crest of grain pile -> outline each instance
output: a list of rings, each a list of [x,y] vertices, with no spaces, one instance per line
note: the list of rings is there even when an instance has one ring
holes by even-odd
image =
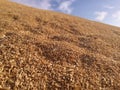
[[[0,0],[0,90],[59,90],[120,90],[120,28],[99,23],[80,18],[58,13],[49,11],[40,10],[18,4],[4,0]]]

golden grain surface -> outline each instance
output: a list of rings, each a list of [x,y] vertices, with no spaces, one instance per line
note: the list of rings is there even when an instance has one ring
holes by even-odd
[[[88,20],[55,12],[37,9],[4,0],[0,0],[0,90],[120,90],[120,28]]]

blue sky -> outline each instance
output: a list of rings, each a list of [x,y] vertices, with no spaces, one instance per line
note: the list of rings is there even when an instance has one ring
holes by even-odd
[[[118,26],[120,27],[120,0],[11,0],[13,1],[27,5],[37,8],[43,9],[56,11],[61,12],[68,14],[69,14],[81,17],[92,20],[113,25]]]

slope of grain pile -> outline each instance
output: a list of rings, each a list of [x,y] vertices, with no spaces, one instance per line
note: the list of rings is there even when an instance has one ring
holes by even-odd
[[[120,28],[88,20],[51,11],[40,10],[18,4],[4,0],[0,0],[0,88],[11,90],[119,90],[120,88]]]

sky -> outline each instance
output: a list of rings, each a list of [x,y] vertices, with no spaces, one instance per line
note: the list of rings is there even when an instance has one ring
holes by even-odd
[[[113,25],[118,26],[120,27],[120,0],[11,0],[25,5],[31,6],[37,8],[48,10],[52,10],[54,11],[61,12],[72,15],[84,18],[91,20],[92,20],[104,23]]]

